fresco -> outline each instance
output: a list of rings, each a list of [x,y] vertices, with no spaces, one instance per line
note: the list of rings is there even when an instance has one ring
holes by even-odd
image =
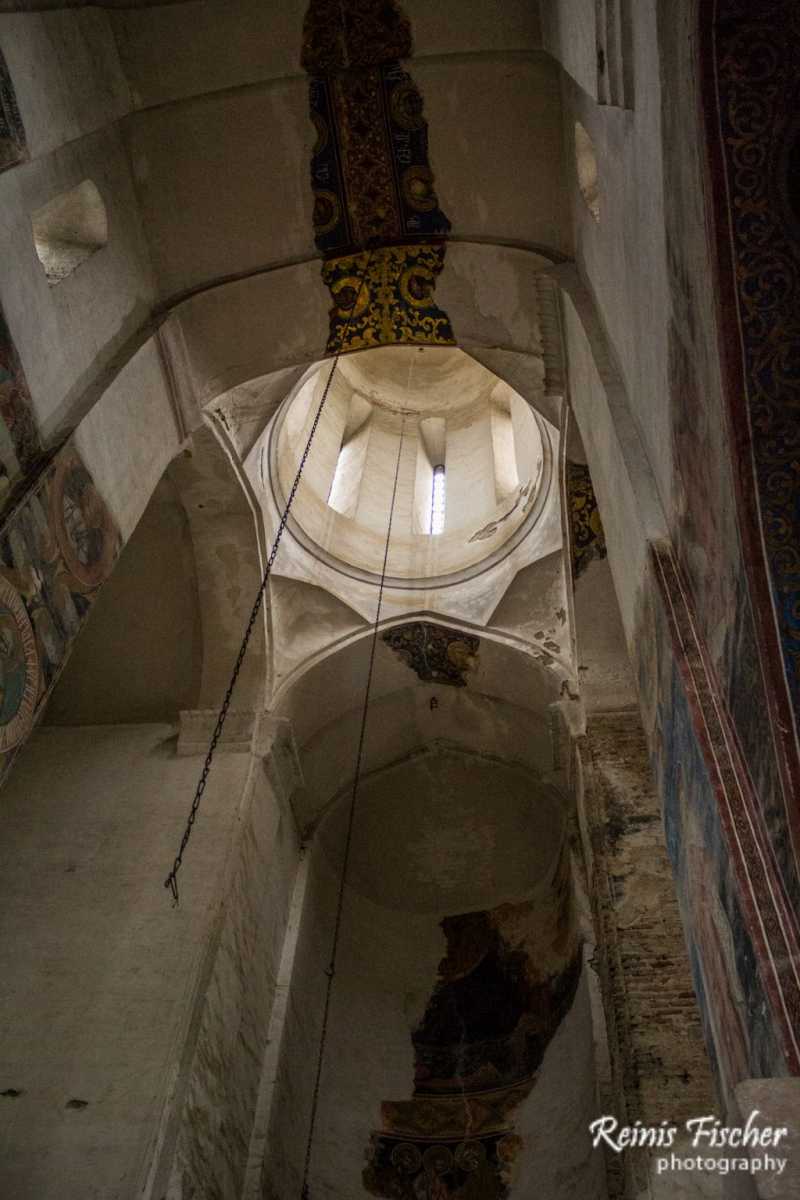
[[[382,635],[383,640],[417,675],[421,681],[460,687],[466,686],[468,673],[476,667],[480,642],[477,637],[441,626],[425,622],[415,622],[391,628]]]
[[[364,253],[337,257],[324,263],[322,273],[335,304],[330,311],[330,332],[326,352],[360,350],[382,345],[399,344],[454,345],[453,333],[447,316],[436,304],[433,297],[435,282],[444,265],[444,247],[424,244],[383,247]]]
[[[382,1128],[373,1133],[363,1180],[366,1190],[375,1196],[408,1200],[505,1200],[509,1193],[514,1162],[523,1144],[513,1124],[514,1112],[532,1090],[549,1043],[572,1005],[580,975],[581,957],[572,899],[569,856],[565,845],[550,884],[548,899],[503,905],[495,909],[445,917],[440,924],[446,940],[446,954],[439,967],[439,976],[421,1022],[411,1035],[415,1066],[414,1095],[410,1101],[385,1101],[381,1108]]]
[[[1,309],[0,311],[0,509],[8,500],[14,487],[35,468],[43,453],[34,422],[30,394],[23,369]]]
[[[710,220],[722,366],[722,395],[716,385],[715,347],[702,321],[697,266],[687,251],[686,212],[667,203],[667,252],[673,313],[668,342],[673,480],[670,520],[675,547],[653,547],[653,572],[642,588],[635,641],[645,722],[659,785],[696,988],[723,1103],[740,1078],[800,1072],[800,806],[800,771],[796,722],[800,675],[800,475],[796,469],[800,436],[800,321],[797,298],[800,281],[800,225],[792,196],[800,84],[800,27],[792,0],[712,0],[699,6],[699,65],[710,172]],[[665,146],[680,143],[688,113],[666,92],[662,106]],[[665,157],[665,195],[685,187],[680,160]]]
[[[723,355],[723,389],[730,431],[731,485],[742,551],[726,537],[716,554],[738,567],[729,599],[732,632],[720,658],[719,672],[725,694],[740,699],[732,712],[762,806],[763,820],[784,885],[796,911],[800,911],[800,759],[798,732],[800,693],[800,473],[796,467],[800,442],[800,233],[796,168],[800,138],[796,115],[800,104],[800,26],[794,0],[773,0],[756,6],[740,0],[718,0],[705,8],[701,24],[701,56],[720,310],[719,332]],[[693,511],[702,513],[702,497],[689,496]]]
[[[28,153],[25,131],[17,104],[15,92],[4,56],[0,50],[0,172],[28,159]]]
[[[67,658],[72,643],[90,609],[100,586],[110,573],[122,544],[116,525],[72,443],[67,443],[40,475],[35,484],[0,525],[0,780],[5,776],[18,749],[30,731]]]
[[[316,135],[311,164],[315,245],[324,256],[323,277],[333,299],[327,351],[362,349],[377,345],[414,343],[440,345],[455,344],[449,320],[432,298],[436,279],[442,269],[450,223],[439,206],[428,156],[428,132],[420,91],[398,60],[412,55],[410,24],[397,5],[385,0],[361,0],[345,6],[325,0],[313,0],[306,15],[301,63],[310,75],[310,113]]]
[[[781,885],[762,827],[753,819],[758,810],[722,698],[714,691],[714,675],[696,635],[697,623],[687,586],[668,547],[653,548],[653,570],[641,595],[635,640],[644,723],[659,789],[663,799],[668,849],[675,874],[695,987],[720,1094],[724,1103],[742,1078],[782,1074],[800,1067],[800,959],[792,932],[791,907]]]
[[[607,554],[605,536],[588,467],[584,464],[567,460],[566,465],[566,495],[570,526],[573,570],[573,578],[577,579],[593,560],[606,558]]]

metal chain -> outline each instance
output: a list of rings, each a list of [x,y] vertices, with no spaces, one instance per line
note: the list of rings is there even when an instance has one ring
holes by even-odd
[[[271,572],[299,485],[303,472],[350,326],[353,314],[356,309],[373,254],[369,249],[353,305],[349,311],[330,370],[290,492],[281,516],[273,544],[240,647],[229,684],[220,709],[177,855],[163,886],[171,891],[175,907],[179,902],[177,877],[188,844],[211,769],[215,751],[223,730],[234,691],[262,603]]]
[[[327,1036],[331,998],[340,934],[347,876],[358,792],[360,782],[370,697],[384,590],[404,438],[406,413],[404,414],[401,427],[377,605],[373,629],[357,750],[353,785],[350,802],[342,870],[340,878],[330,962],[325,971],[327,982],[312,1104],[301,1191],[301,1200],[310,1200],[309,1175]]]

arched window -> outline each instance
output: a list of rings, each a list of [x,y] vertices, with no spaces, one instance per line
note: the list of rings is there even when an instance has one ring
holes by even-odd
[[[446,479],[445,468],[443,464],[438,464],[433,469],[431,503],[429,534],[438,535],[444,533],[445,523],[446,493]]]

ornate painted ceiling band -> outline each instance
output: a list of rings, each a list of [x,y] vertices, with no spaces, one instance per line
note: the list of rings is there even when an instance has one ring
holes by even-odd
[[[350,0],[345,4],[313,0],[306,17],[302,63],[310,73],[310,114],[317,135],[311,162],[315,243],[324,256],[323,277],[332,295],[328,352],[394,344],[455,345],[449,319],[433,302],[433,290],[444,261],[444,241],[451,227],[437,200],[428,153],[428,135],[421,94],[398,60],[411,54],[410,26],[395,4],[371,0]],[[370,272],[354,310],[367,247],[374,251]],[[350,323],[346,345],[340,343],[349,317]]]
[[[796,862],[800,862],[800,749],[798,713],[800,709],[800,406],[800,124],[800,20],[795,0],[703,0],[700,9],[701,61],[719,287],[720,336],[727,403],[731,422],[739,521],[764,664],[771,686],[767,687],[771,723],[780,747],[779,760]]]
[[[12,82],[5,59],[0,51],[0,172],[28,159],[27,141]]]
[[[436,305],[433,295],[436,279],[443,267],[445,246],[422,244],[383,247],[373,251],[366,277],[362,278],[367,261],[367,252],[335,258],[323,263],[322,274],[334,301],[330,314],[330,333],[327,348],[328,352],[361,350],[392,344],[419,344],[445,346],[454,344],[453,332],[447,314]]]
[[[439,207],[428,158],[427,125],[422,114],[423,101],[410,76],[397,64],[312,80],[310,87],[310,113],[317,135],[311,167],[315,204],[314,212],[315,244],[326,256],[376,243],[391,244],[399,240],[442,239],[450,231],[450,223]]]

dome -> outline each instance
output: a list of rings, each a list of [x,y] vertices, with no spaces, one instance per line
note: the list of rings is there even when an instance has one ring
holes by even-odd
[[[509,552],[531,529],[543,506],[550,483],[550,441],[544,424],[526,401],[504,382],[458,348],[391,347],[360,352],[339,360],[292,509],[291,532],[315,555],[349,574],[376,578],[381,574],[399,451],[400,457],[386,579],[401,585],[463,580]],[[331,370],[322,362],[284,406],[273,424],[270,441],[270,484],[277,507],[283,509]]]

